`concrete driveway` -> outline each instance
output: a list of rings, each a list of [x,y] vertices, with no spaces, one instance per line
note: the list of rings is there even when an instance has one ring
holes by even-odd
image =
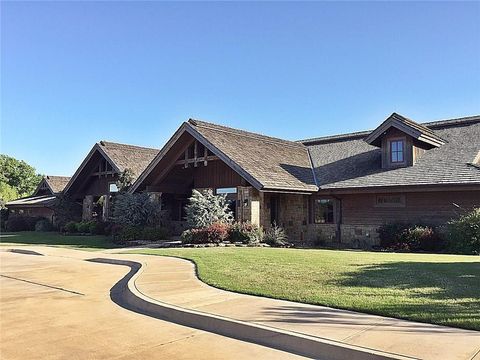
[[[290,359],[301,358],[291,354],[147,317],[121,308],[110,300],[109,291],[113,284],[128,272],[128,268],[88,262],[72,259],[72,251],[68,251],[69,257],[62,257],[61,251],[55,256],[41,256],[20,254],[1,251],[0,255],[1,267],[0,288],[0,359],[11,359],[253,359]]]

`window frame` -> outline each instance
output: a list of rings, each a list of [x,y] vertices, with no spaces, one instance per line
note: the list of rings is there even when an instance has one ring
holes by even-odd
[[[312,198],[311,207],[311,222],[312,224],[321,225],[330,225],[335,224],[337,223],[336,210],[336,202],[334,198],[328,197],[321,197],[317,196]],[[316,205],[322,201],[327,201],[332,204],[331,212],[331,216],[332,220],[328,222],[328,212],[326,221],[322,222],[321,221],[317,221],[316,212]]]
[[[389,163],[392,165],[402,165],[406,164],[406,138],[404,137],[394,137],[396,138],[391,138],[387,140],[388,148],[388,155]],[[401,153],[402,155],[402,160],[400,161],[396,160],[395,162],[393,159],[393,155],[394,151],[397,155],[397,160],[398,158],[398,154]],[[395,143],[396,143],[398,147],[398,143],[401,143],[401,151],[397,150],[393,151],[393,144]]]

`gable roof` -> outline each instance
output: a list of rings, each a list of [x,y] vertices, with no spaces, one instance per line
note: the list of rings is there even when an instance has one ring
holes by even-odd
[[[392,113],[389,117],[366,137],[365,140],[368,144],[376,146],[381,146],[381,137],[391,126],[411,136],[416,139],[433,147],[437,147],[444,144],[446,142],[426,126],[417,123],[410,119],[396,113]]]
[[[70,179],[64,190],[66,193],[68,190],[76,180],[85,166],[96,152],[99,152],[112,166],[115,172],[121,173],[127,169],[133,170],[134,180],[140,175],[158,153],[158,149],[144,147],[105,141],[100,141],[94,145],[75,173]]]
[[[70,176],[60,176],[48,175],[43,177],[42,182],[40,182],[39,187],[39,189],[43,181],[44,182],[48,185],[48,186],[52,192],[52,194],[56,194],[61,193],[70,180]]]
[[[274,191],[314,192],[318,190],[314,178],[307,147],[299,143],[280,139],[193,119],[190,119],[182,125],[159,153],[155,159],[133,185],[130,191],[135,191],[142,182],[166,154],[173,144],[186,131],[204,145],[212,152],[259,190]]]
[[[319,189],[330,190],[395,186],[428,185],[480,185],[480,168],[473,165],[480,149],[480,115],[469,117],[425,123],[421,125],[429,130],[435,136],[445,140],[444,145],[425,152],[415,165],[407,167],[392,169],[381,169],[381,149],[364,141],[364,136],[370,132],[361,132],[300,141],[308,146]]]

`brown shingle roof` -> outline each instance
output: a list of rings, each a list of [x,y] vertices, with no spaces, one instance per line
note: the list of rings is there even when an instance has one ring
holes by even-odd
[[[98,144],[121,172],[128,168],[135,174],[135,178],[139,176],[158,153],[158,149],[149,148],[132,145],[110,142],[106,141],[102,141]]]
[[[260,184],[263,190],[283,190],[312,192],[317,190],[308,153],[307,147],[302,144],[218,125],[198,120],[190,119],[188,123],[202,136],[229,159],[241,168]]]
[[[54,193],[61,193],[69,181],[71,177],[61,176],[54,176],[48,175],[44,177],[44,178],[47,183]]]

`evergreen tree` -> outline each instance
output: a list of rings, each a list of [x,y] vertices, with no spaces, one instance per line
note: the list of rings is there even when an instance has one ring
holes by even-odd
[[[192,195],[189,199],[189,204],[185,207],[187,224],[192,228],[200,228],[208,226],[216,222],[221,222],[230,223],[233,219],[232,213],[228,207],[228,203],[226,199],[226,195],[214,195],[211,189],[199,191],[194,189],[192,191]]]

